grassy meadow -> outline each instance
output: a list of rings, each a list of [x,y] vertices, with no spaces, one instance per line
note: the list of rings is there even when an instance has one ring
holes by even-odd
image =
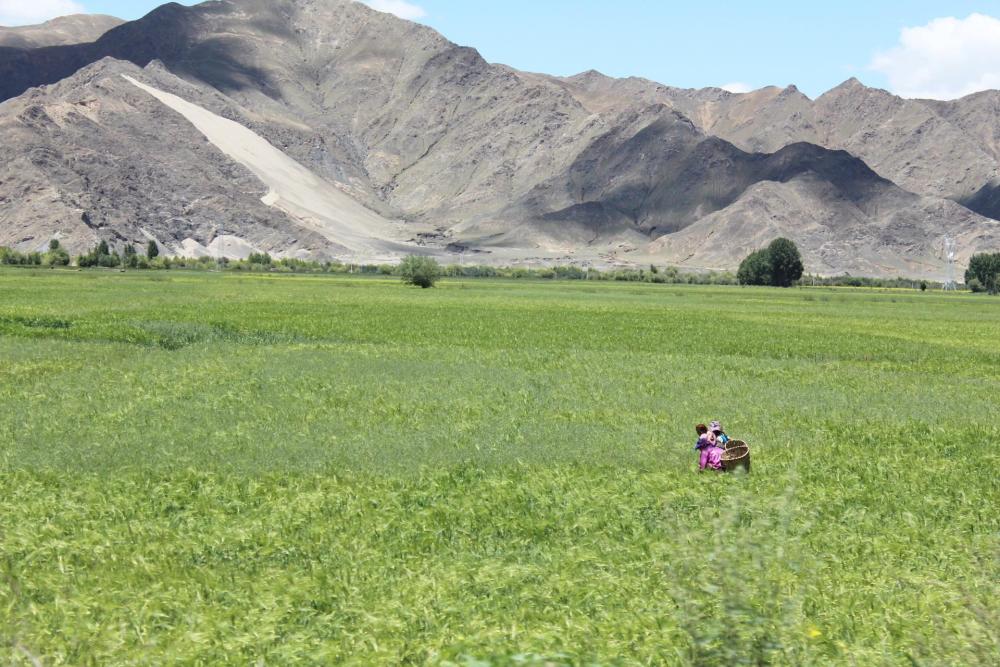
[[[1000,300],[954,294],[835,289],[776,290],[580,282],[445,281],[435,290],[408,289],[394,280],[340,277],[0,270],[0,665],[192,664],[505,665],[992,665],[1000,647]],[[698,474],[693,425],[717,418],[753,447],[753,475]]]

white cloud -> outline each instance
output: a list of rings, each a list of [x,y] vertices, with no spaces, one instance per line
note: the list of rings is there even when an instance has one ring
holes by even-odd
[[[748,84],[740,82],[733,82],[721,86],[721,89],[732,93],[750,93],[754,88]]]
[[[898,45],[888,51],[877,53],[870,65],[871,69],[883,73],[888,79],[891,90],[901,96],[915,98],[953,99],[979,91],[1000,87],[1000,19],[981,14],[973,14],[964,19],[949,17],[936,19],[924,26],[903,28]]]
[[[56,17],[71,14],[82,13],[86,11],[82,5],[72,0],[0,0],[0,25],[12,26],[37,24]]]
[[[427,13],[422,7],[403,0],[361,0],[366,4],[378,11],[390,13],[407,20],[414,20],[425,17]]]

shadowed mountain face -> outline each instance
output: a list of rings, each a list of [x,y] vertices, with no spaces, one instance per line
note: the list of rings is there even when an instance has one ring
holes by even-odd
[[[966,148],[977,113],[920,106],[931,118],[880,129],[890,140],[883,162],[858,159],[870,135],[865,118],[899,119],[898,103],[876,95],[856,109],[857,127],[820,120],[814,103],[792,88],[735,96],[719,91],[681,91],[638,80],[612,80],[595,73],[562,80],[486,63],[473,49],[456,46],[431,30],[346,0],[225,0],[189,7],[167,4],[141,20],[119,26],[91,44],[33,49],[0,49],[0,98],[0,135],[12,161],[0,169],[0,242],[39,247],[63,224],[75,224],[81,247],[95,238],[132,239],[151,232],[171,248],[212,243],[208,220],[225,209],[227,231],[255,249],[313,256],[343,256],[345,248],[313,219],[261,202],[270,174],[250,173],[171,110],[114,77],[123,73],[247,128],[330,187],[348,195],[385,220],[404,220],[415,243],[483,250],[482,261],[672,262],[731,269],[745,250],[767,242],[776,230],[796,240],[825,273],[941,272],[935,243],[946,231],[963,230],[983,244],[993,244],[997,226],[956,204],[938,199],[942,194],[973,202],[992,175],[988,151],[947,184],[927,177],[919,159],[930,134],[951,165]],[[903,190],[885,165],[901,152],[911,159],[901,176],[930,186]],[[224,208],[225,163],[242,185]],[[101,103],[88,114],[65,114],[64,106],[94,98]],[[132,189],[134,206],[125,213],[116,212],[121,194],[109,184]],[[695,247],[691,230],[710,228],[710,248]],[[135,181],[130,175],[147,160],[158,176]],[[853,103],[832,91],[826,107],[850,109]],[[42,194],[23,205],[15,194],[35,185]],[[187,201],[197,223],[181,224]],[[169,117],[171,132],[150,140]],[[83,213],[100,224],[78,226]],[[58,82],[56,86],[24,92],[30,87]],[[87,166],[101,155],[99,172]],[[186,156],[175,163],[170,151]]]
[[[979,214],[995,220],[1000,220],[1000,182],[996,182],[987,184],[980,190],[970,197],[961,200],[961,203],[967,208]]]
[[[590,109],[600,110],[633,108],[638,104],[661,103],[684,114],[705,132],[725,139],[745,150],[755,152],[774,152],[792,143],[807,142],[833,149],[845,150],[858,157],[884,177],[915,193],[964,201],[1000,177],[1000,100],[995,90],[951,102],[903,99],[881,90],[868,88],[853,78],[813,101],[794,88],[767,88],[745,94],[733,94],[717,89],[687,90],[672,88],[641,79],[613,79],[592,71],[565,79],[552,79]]]
[[[52,46],[79,44],[93,42],[109,30],[125,22],[120,19],[103,15],[73,15],[57,18],[39,25],[12,27],[0,27],[0,47],[31,49]]]
[[[533,203],[541,210],[557,207],[573,198],[588,203],[598,202],[612,215],[625,217],[640,231],[655,237],[679,231],[707,215],[731,205],[751,186],[762,181],[786,182],[808,173],[831,185],[839,197],[872,214],[884,198],[909,196],[876,174],[861,161],[844,152],[834,152],[806,143],[790,145],[773,154],[747,153],[718,138],[701,135],[686,118],[673,112],[661,111],[658,117],[634,132],[627,124],[617,128],[589,146],[577,159],[568,171],[541,188],[548,196]],[[564,220],[575,205],[544,216]],[[553,192],[563,192],[563,197],[551,197]]]

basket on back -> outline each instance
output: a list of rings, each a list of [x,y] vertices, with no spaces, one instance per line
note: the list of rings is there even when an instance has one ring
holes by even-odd
[[[750,472],[750,450],[749,446],[746,442],[737,440],[731,440],[726,445],[721,458],[723,470],[728,472],[740,469]]]

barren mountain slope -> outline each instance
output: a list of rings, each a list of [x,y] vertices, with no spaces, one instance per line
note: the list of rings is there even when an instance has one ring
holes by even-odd
[[[407,215],[449,224],[494,206],[497,197],[516,197],[571,161],[591,137],[606,129],[570,96],[552,84],[527,81],[507,68],[488,65],[474,50],[456,46],[428,28],[376,12],[361,4],[345,0],[245,0],[208,3],[189,8],[168,4],[139,21],[119,27],[93,45],[31,52],[6,61],[21,83],[8,85],[8,91],[61,77],[84,62],[107,55],[143,65],[158,57],[177,75],[212,85],[261,117],[259,131],[295,157],[311,164],[328,177],[348,179],[362,198],[371,193]],[[282,127],[264,128],[271,121]],[[0,52],[0,71],[6,60]]]
[[[849,274],[867,276],[920,276],[940,280],[947,276],[947,264],[939,228],[927,221],[944,221],[949,235],[956,239],[961,250],[958,260],[963,266],[978,249],[1000,247],[1000,223],[986,219],[949,200],[911,196],[907,205],[869,212],[842,197],[827,182],[805,173],[786,182],[762,181],[751,187],[733,205],[705,217],[678,233],[663,237],[636,253],[635,259],[652,260],[683,266],[721,269],[735,266],[752,250],[763,247],[779,236],[790,238],[800,245],[808,271],[823,274]]]
[[[952,101],[922,100],[922,102],[934,110],[943,118],[977,140],[981,148],[1000,161],[1000,91],[990,90],[974,94]]]
[[[141,70],[132,64],[104,59],[56,85],[34,90],[0,106],[0,226],[0,243],[31,251],[45,246],[50,238],[62,238],[69,249],[77,253],[104,239],[118,245],[156,239],[168,251],[183,254],[199,253],[212,243],[219,252],[219,236],[226,234],[227,254],[238,256],[257,249],[321,258],[347,252],[338,234],[325,233],[314,212],[300,219],[274,206],[273,192],[257,176],[206,138],[189,120],[124,77],[129,76],[197,99],[219,95],[198,89],[156,66]],[[325,186],[318,181],[309,186],[315,192]],[[215,105],[226,107],[221,96]]]
[[[0,47],[33,49],[50,46],[78,44],[93,42],[109,30],[125,22],[120,19],[111,16],[92,14],[80,14],[60,17],[38,25],[11,27],[0,27]]]
[[[945,101],[925,100],[924,103],[935,110],[939,115],[974,139],[982,150],[988,153],[1000,164],[1000,91],[992,90],[978,93],[953,101]],[[1000,176],[995,176],[980,189],[971,195],[960,199],[961,203],[973,210],[989,217],[1000,220]]]

